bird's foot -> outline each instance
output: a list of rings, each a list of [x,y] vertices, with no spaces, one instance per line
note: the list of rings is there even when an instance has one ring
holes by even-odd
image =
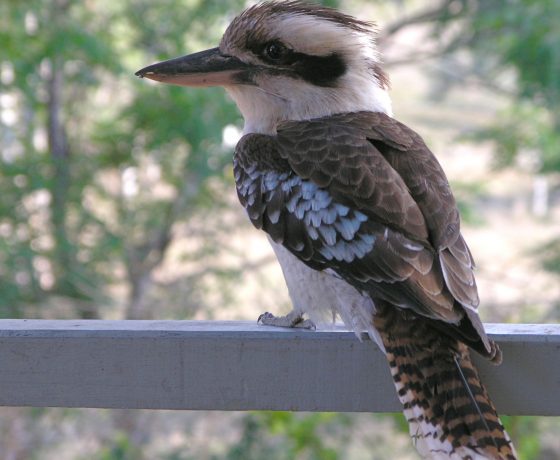
[[[315,324],[309,319],[304,319],[302,314],[297,312],[292,311],[288,314],[284,316],[276,316],[268,312],[261,314],[256,322],[259,324],[278,327],[297,328],[301,328],[311,330],[315,330],[316,328]]]

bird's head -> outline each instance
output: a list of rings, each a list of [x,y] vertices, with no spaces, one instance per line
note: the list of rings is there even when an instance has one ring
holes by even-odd
[[[380,66],[380,61],[375,45],[375,30],[372,24],[361,21],[332,9],[296,1],[276,2],[261,3],[247,9],[234,19],[224,34],[219,47],[152,65],[138,71],[136,75],[167,83],[188,86],[223,86],[237,104],[245,120],[245,132],[273,133],[280,121],[310,119],[338,113],[365,110],[391,113],[391,103],[387,92],[388,81]]]

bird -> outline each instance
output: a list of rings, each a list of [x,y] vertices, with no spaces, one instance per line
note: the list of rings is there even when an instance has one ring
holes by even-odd
[[[238,198],[253,226],[266,233],[281,266],[294,309],[285,316],[261,315],[258,322],[268,325],[314,328],[313,315],[336,314],[357,336],[365,330],[386,356],[389,368],[414,444],[421,457],[428,459],[516,459],[515,449],[471,360],[471,350],[498,364],[503,360],[499,347],[487,336],[478,313],[479,299],[475,277],[473,257],[461,233],[459,212],[450,185],[439,163],[418,133],[393,117],[389,84],[376,43],[377,26],[334,9],[298,0],[260,2],[242,11],[227,27],[218,47],[149,65],[135,74],[158,82],[191,87],[222,86],[235,102],[244,118],[244,129],[233,156],[233,170]]]

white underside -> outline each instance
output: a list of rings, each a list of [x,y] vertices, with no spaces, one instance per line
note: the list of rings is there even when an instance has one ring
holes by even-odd
[[[269,239],[283,272],[288,288],[294,311],[303,314],[307,314],[311,320],[320,326],[333,321],[336,315],[340,316],[346,327],[355,332],[359,339],[363,331],[367,332],[370,337],[384,352],[384,347],[381,339],[373,324],[373,319],[375,312],[375,305],[369,296],[363,295],[345,281],[338,277],[333,272],[313,270],[302,262],[285,248]]]

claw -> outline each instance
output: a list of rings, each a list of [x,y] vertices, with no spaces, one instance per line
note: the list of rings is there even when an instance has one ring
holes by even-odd
[[[275,318],[275,316],[269,312],[264,312],[259,316],[257,320],[257,324],[261,324],[266,325],[268,324],[267,320]]]
[[[293,311],[285,316],[281,316],[277,317],[269,312],[265,312],[258,317],[257,324],[259,324],[277,327],[298,328],[306,329],[311,330],[316,330],[315,324],[310,320],[303,318],[302,314]]]

